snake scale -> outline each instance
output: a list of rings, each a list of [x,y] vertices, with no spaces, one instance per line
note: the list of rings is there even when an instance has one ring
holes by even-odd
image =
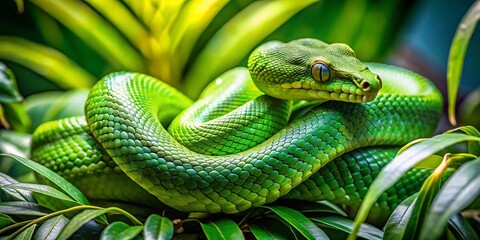
[[[285,43],[274,41],[259,46],[249,57],[248,69],[238,68],[228,71],[210,84],[196,103],[173,88],[152,77],[138,73],[122,72],[109,74],[99,81],[91,91],[85,105],[85,117],[76,117],[45,123],[34,132],[32,143],[32,158],[60,174],[76,185],[91,199],[110,199],[159,206],[163,203],[177,210],[189,212],[236,213],[283,198],[312,201],[329,200],[342,205],[355,212],[373,179],[387,162],[395,156],[398,147],[418,138],[429,136],[434,132],[441,112],[442,97],[432,83],[419,75],[397,67],[374,63],[365,64],[356,58],[352,49],[344,44],[329,44],[313,39],[300,39]],[[379,199],[371,214],[374,219],[384,218],[405,198],[419,189],[420,184],[426,176],[425,170],[413,169]],[[163,127],[170,125],[170,133]]]

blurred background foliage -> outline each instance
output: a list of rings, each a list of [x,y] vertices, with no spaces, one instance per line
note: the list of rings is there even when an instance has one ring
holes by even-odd
[[[149,0],[101,0],[79,1],[36,0],[26,1],[2,0],[0,4],[0,59],[6,66],[0,64],[0,153],[9,153],[28,158],[30,134],[42,122],[72,116],[83,115],[83,104],[89,89],[98,79],[113,71],[135,71],[150,74],[172,85],[194,99],[208,83],[223,72],[236,66],[245,66],[248,55],[257,45],[269,40],[288,41],[304,37],[317,38],[329,43],[342,42],[351,46],[362,61],[388,62],[411,69],[426,76],[434,82],[447,97],[446,77],[449,49],[458,24],[473,1],[411,0],[406,1],[396,0],[385,1],[373,0],[302,1],[288,0],[261,1],[245,0],[177,0],[171,1]],[[470,124],[480,128],[480,94],[479,81],[480,45],[471,43],[466,55],[459,95],[459,120],[461,125]],[[0,171],[23,182],[35,181],[32,172],[16,162],[0,157]],[[450,129],[446,113],[439,129]],[[477,30],[470,42],[478,43],[480,34]]]

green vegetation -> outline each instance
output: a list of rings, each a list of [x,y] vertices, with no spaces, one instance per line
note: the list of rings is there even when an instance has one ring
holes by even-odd
[[[245,58],[252,49],[266,39],[303,37],[291,33],[303,29],[299,23],[314,19],[312,12],[331,17],[330,23],[318,30],[317,38],[348,43],[362,59],[379,60],[393,39],[387,37],[371,39],[375,32],[398,28],[393,19],[402,1],[385,1],[376,8],[369,9],[367,1],[339,2],[337,6],[341,10],[332,14],[335,4],[312,1],[212,1],[167,1],[161,4],[156,1],[58,1],[33,0],[26,3],[16,1],[19,9],[32,8],[31,16],[36,20],[35,35],[43,36],[32,41],[28,35],[0,36],[0,59],[11,66],[22,85],[18,86],[12,70],[0,64],[0,126],[0,165],[0,235],[10,239],[67,239],[71,237],[99,237],[103,239],[159,239],[180,238],[238,239],[255,237],[259,239],[353,239],[357,237],[368,239],[478,239],[478,223],[463,215],[479,213],[480,177],[480,132],[474,126],[463,126],[428,139],[420,139],[405,146],[391,163],[384,168],[372,185],[355,220],[348,217],[344,210],[326,201],[300,204],[282,201],[234,215],[181,214],[127,206],[106,206],[101,203],[92,203],[74,186],[50,170],[28,159],[30,134],[42,122],[72,116],[83,115],[83,103],[88,89],[102,76],[111,71],[126,70],[144,72],[163,80],[191,97],[196,97],[207,83],[226,70],[245,62]],[[390,187],[407,171],[414,167],[434,169],[418,193],[406,199],[393,213],[384,228],[363,223],[370,208],[380,194]],[[476,1],[466,14],[452,43],[448,68],[449,111],[450,121],[455,124],[455,105],[465,52],[479,18],[480,2]],[[471,98],[467,120],[478,121],[479,98]],[[62,90],[30,95],[40,91],[33,82],[50,84],[48,90]],[[47,178],[51,185],[38,184],[36,177]],[[380,25],[374,30],[364,27],[374,21]],[[25,100],[18,91],[19,87],[30,94]],[[26,78],[33,83],[33,89],[26,89]],[[380,16],[385,21],[373,20]],[[316,26],[303,32],[314,31]],[[335,31],[340,25],[343,31]]]

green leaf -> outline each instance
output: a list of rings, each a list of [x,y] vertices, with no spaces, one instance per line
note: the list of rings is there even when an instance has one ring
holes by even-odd
[[[70,220],[63,215],[59,215],[46,220],[44,223],[43,222],[35,233],[34,238],[40,240],[55,240],[63,229],[68,223],[69,221]]]
[[[173,230],[174,232],[173,224],[170,219],[160,216],[156,214],[151,214],[147,219],[145,223],[144,230],[144,237],[146,240],[167,239],[171,239],[173,236]]]
[[[287,240],[290,239],[294,239],[295,236],[289,228],[285,226],[282,222],[274,218],[266,217],[256,221],[248,223],[249,228],[254,236],[258,239],[283,239]]]
[[[13,190],[17,189],[26,190],[35,193],[43,195],[47,197],[46,199],[42,199],[43,202],[38,199],[42,205],[48,207],[53,210],[60,210],[79,205],[81,204],[62,192],[50,186],[38,184],[20,183],[12,184],[1,187],[4,189],[9,189]],[[56,206],[51,207],[46,204],[42,204],[44,202],[48,203],[54,201]],[[59,204],[54,200],[59,200],[61,204]]]
[[[475,160],[464,164],[449,178],[433,201],[429,212],[425,218],[424,225],[420,234],[421,239],[436,239],[441,235],[451,216],[457,214],[471,203],[480,195],[480,157]]]
[[[13,74],[10,69],[7,68],[4,64],[0,63],[0,103],[14,102],[18,102],[22,100],[23,99],[18,90],[18,89],[15,78]]]
[[[448,107],[449,120],[452,125],[456,125],[455,112],[455,108],[457,95],[462,73],[465,54],[471,37],[479,20],[478,16],[480,15],[480,1],[475,1],[472,5],[459,24],[450,48],[447,72]]]
[[[402,239],[405,234],[406,229],[413,210],[418,193],[409,197],[403,201],[396,207],[394,211],[390,216],[385,226],[384,237],[387,239]]]
[[[26,67],[45,77],[59,86],[66,89],[75,88],[91,88],[96,81],[96,79],[70,59],[60,52],[56,50],[41,45],[21,38],[4,36],[0,36],[0,59],[5,59],[17,63]],[[73,81],[71,76],[75,76],[75,81]]]
[[[464,126],[460,127],[447,131],[447,133],[451,132],[462,131],[468,135],[471,136],[480,137],[480,133],[475,127],[471,126]],[[474,155],[480,155],[480,142],[469,141],[468,144],[468,152]]]
[[[316,222],[320,223],[320,225],[343,231],[349,234],[353,229],[354,224],[353,220],[344,217],[336,216],[328,216],[324,217],[309,218]],[[383,231],[371,225],[367,224],[362,224],[362,225],[357,235],[366,239],[383,239]]]
[[[302,204],[297,205],[293,207],[294,209],[303,213],[330,213],[339,214],[343,216],[348,216],[346,212],[336,205],[328,201],[319,201],[317,202],[302,202]]]
[[[355,219],[355,229],[349,237],[350,239],[354,239],[359,228],[360,224],[364,222],[370,209],[382,193],[392,186],[409,170],[424,159],[454,144],[465,141],[480,141],[480,138],[463,134],[453,133],[449,133],[447,134],[437,135],[431,138],[416,144],[407,149],[393,159],[390,163],[385,166],[371,185],[363,201]]]
[[[8,202],[0,202],[0,213],[4,214],[15,215],[39,216],[43,216],[49,214],[50,210],[45,208],[42,206],[38,204],[29,202],[19,201],[12,201]]]
[[[87,205],[89,203],[87,199],[80,190],[79,190],[73,185],[69,182],[52,171],[45,167],[31,160],[22,157],[4,154],[0,154],[0,156],[8,156],[16,160],[46,178],[62,190],[71,197],[78,203]]]
[[[14,238],[14,240],[27,240],[32,239],[33,235],[34,232],[37,225],[38,224],[34,224],[32,225],[23,231]]]
[[[230,219],[226,218],[222,218],[215,221],[211,221],[205,222],[198,221],[200,224],[207,239],[244,239],[244,236],[236,223]]]
[[[0,213],[0,229],[4,228],[12,224],[16,223],[11,217],[5,214]]]
[[[100,238],[100,240],[106,240],[110,239],[123,240],[128,240],[133,239],[143,230],[143,226],[130,226],[126,223],[117,221],[112,223],[106,227],[102,234]]]
[[[30,132],[31,125],[31,121],[25,109],[24,104],[23,102],[13,102],[11,103],[4,103],[3,105],[5,116],[5,118],[8,123],[6,127],[6,128],[20,132],[21,132],[25,133]]]
[[[63,239],[67,239],[71,236],[86,223],[97,218],[102,217],[105,213],[118,214],[122,214],[128,218],[134,223],[138,225],[143,224],[137,220],[135,217],[121,209],[114,207],[108,208],[91,210],[89,209],[82,212],[73,217],[69,223],[65,227],[58,237],[58,239],[62,240]]]
[[[475,231],[465,218],[463,218],[460,214],[456,214],[449,219],[449,223],[448,228],[452,234],[453,235],[455,236],[455,239],[464,240],[478,240],[479,238]]]
[[[63,24],[102,56],[117,70],[128,70],[144,72],[146,71],[144,60],[138,52],[123,38],[119,32],[85,3],[80,1],[49,1],[35,0],[31,2],[49,14]]]
[[[305,1],[258,1],[254,2],[240,12],[222,27],[210,40],[189,68],[182,86],[182,91],[189,97],[196,98],[201,90],[212,80],[217,76],[236,65],[262,40],[299,11],[317,1],[314,0],[307,0]]]
[[[4,197],[0,195],[0,200],[3,201],[9,201],[13,200],[20,201],[35,202],[35,199],[30,191],[28,191],[20,189],[14,189],[4,188],[2,187],[11,184],[17,183],[19,182],[5,174],[0,172],[0,188],[1,192],[5,192],[9,197],[6,196]]]
[[[279,217],[287,222],[300,232],[305,238],[310,239],[329,239],[327,235],[319,228],[309,219],[301,213],[293,209],[282,206],[261,206],[268,209],[269,209],[273,212]]]

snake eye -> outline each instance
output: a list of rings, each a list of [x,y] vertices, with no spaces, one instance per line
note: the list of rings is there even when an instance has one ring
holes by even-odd
[[[328,66],[325,63],[321,62],[317,62],[312,66],[311,71],[312,76],[316,81],[320,81],[324,82],[329,80],[331,76],[330,70]]]

